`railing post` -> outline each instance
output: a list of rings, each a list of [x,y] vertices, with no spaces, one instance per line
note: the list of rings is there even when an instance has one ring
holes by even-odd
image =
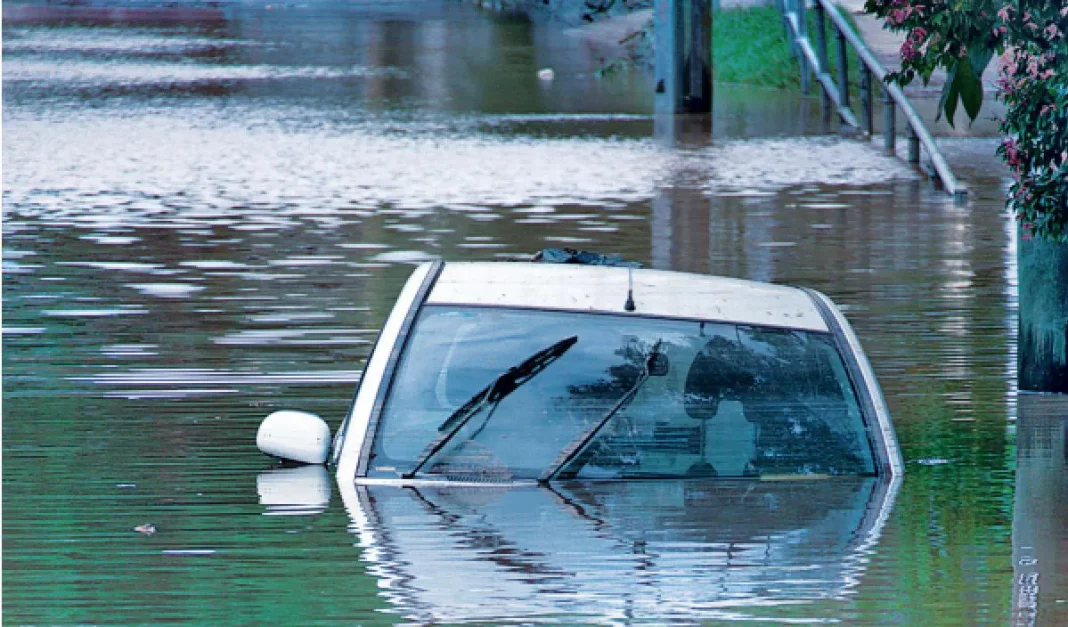
[[[873,109],[873,97],[872,74],[871,70],[863,61],[860,68],[861,76],[861,108],[863,128],[866,134],[870,138],[874,132]]]
[[[907,159],[909,163],[914,164],[919,163],[920,157],[920,139],[910,123],[908,126],[908,152]]]
[[[800,82],[802,93],[807,95],[810,91],[811,75],[812,70],[805,55],[799,52]],[[807,0],[797,0],[797,25],[799,37],[807,38],[807,13],[806,8]]]
[[[885,144],[886,154],[890,156],[896,155],[896,130],[895,126],[896,120],[896,110],[895,103],[888,89],[884,87],[884,122]]]
[[[821,0],[815,0],[814,11],[815,9],[816,47],[815,51],[819,65],[817,72],[822,74],[828,72],[827,40],[826,35],[826,14]],[[830,110],[831,104],[830,96],[825,89],[820,89],[821,101],[825,115]]]
[[[916,135],[916,132],[910,123],[909,128],[909,163],[916,163],[920,162],[920,136]]]
[[[784,25],[789,51],[792,57],[797,58],[800,53],[797,46],[794,33],[790,25],[789,19],[790,15],[797,13],[795,8],[797,0],[783,0],[783,15]]]
[[[820,1],[816,0],[815,9],[816,45],[816,54],[820,65],[819,72],[828,72],[827,42],[826,37],[826,24],[825,9]]]
[[[848,68],[847,45],[846,39],[844,33],[836,29],[838,77],[839,103],[843,109],[849,109],[849,81]]]

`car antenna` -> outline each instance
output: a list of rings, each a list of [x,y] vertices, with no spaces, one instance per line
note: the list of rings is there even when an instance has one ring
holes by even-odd
[[[626,301],[624,307],[625,311],[631,312],[635,311],[636,308],[633,296],[633,269],[628,267],[628,292]]]

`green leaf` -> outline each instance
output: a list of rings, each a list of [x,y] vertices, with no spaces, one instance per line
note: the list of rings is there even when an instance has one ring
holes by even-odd
[[[957,80],[962,81],[959,90],[966,112],[972,123],[978,117],[983,100],[982,74],[992,57],[992,51],[976,45],[961,63],[961,68],[958,72]]]
[[[941,118],[943,112],[945,113],[946,119],[950,126],[955,128],[954,121],[954,116],[956,109],[959,96],[959,87],[957,86],[956,77],[959,67],[959,62],[954,62],[952,66],[947,70],[947,76],[936,112],[936,121]]]
[[[958,63],[958,67],[954,80],[966,113],[973,122],[976,118],[982,105],[983,93],[981,80],[974,70],[969,56],[961,59]]]
[[[929,84],[931,76],[935,68],[934,64],[928,64],[923,69],[921,73],[921,77],[923,81],[923,85],[926,87]]]

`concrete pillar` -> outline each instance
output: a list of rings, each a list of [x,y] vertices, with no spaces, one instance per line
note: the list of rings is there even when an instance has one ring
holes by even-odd
[[[682,62],[684,37],[682,37],[682,3],[677,0],[655,0],[654,9],[655,63],[655,110],[657,114],[673,114],[683,112],[683,66]]]
[[[689,20],[686,25],[687,38],[686,45],[686,93],[684,99],[684,106],[689,113],[711,113],[712,109],[712,11],[708,0],[687,0]]]
[[[1018,367],[1019,390],[1068,393],[1068,243],[1057,243],[1034,239],[1027,240],[1021,235],[1018,240],[1019,314]]]
[[[711,113],[712,104],[712,12],[709,0],[655,0],[654,9],[656,52],[655,109],[658,114],[696,113]]]

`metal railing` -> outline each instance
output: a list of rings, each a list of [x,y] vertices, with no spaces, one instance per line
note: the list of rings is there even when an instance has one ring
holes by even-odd
[[[824,108],[833,105],[843,122],[865,133],[870,137],[874,135],[874,100],[875,84],[880,85],[883,91],[885,148],[888,155],[896,156],[896,110],[900,110],[907,124],[907,161],[919,166],[922,148],[926,153],[934,172],[947,192],[955,197],[962,198],[967,195],[967,188],[956,179],[920,117],[913,108],[899,85],[884,80],[888,72],[855,33],[830,0],[811,0],[815,14],[816,41],[814,48],[807,29],[807,0],[778,0],[791,49],[800,63],[802,92],[809,93],[812,76],[821,85]],[[850,81],[848,67],[848,50],[851,46],[860,64],[860,107],[861,119],[859,123],[850,105]],[[835,30],[837,81],[831,76],[827,53],[827,19]]]

